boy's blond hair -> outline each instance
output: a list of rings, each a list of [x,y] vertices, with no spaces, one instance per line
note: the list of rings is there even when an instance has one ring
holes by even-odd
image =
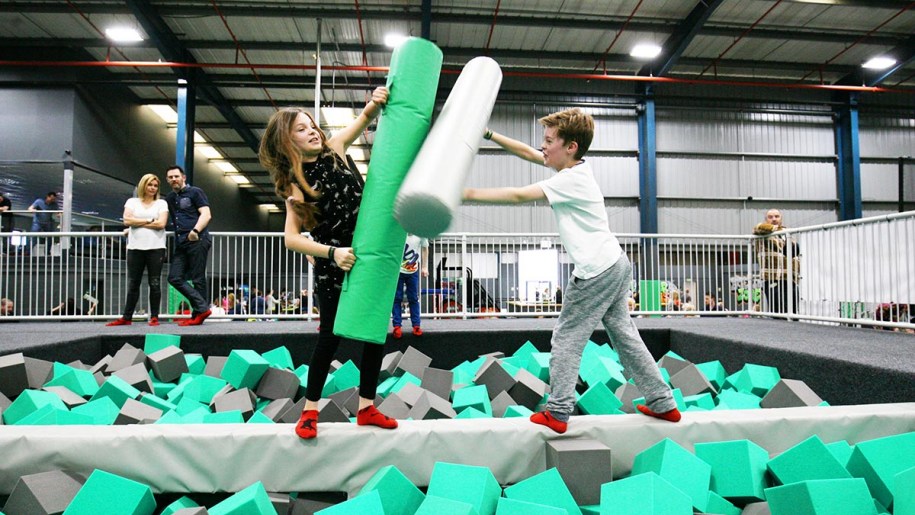
[[[547,128],[554,127],[557,129],[557,135],[567,143],[577,142],[578,146],[578,150],[574,157],[580,160],[585,154],[589,148],[593,138],[594,130],[594,122],[592,116],[584,112],[578,108],[573,108],[551,114],[539,119],[540,124]]]

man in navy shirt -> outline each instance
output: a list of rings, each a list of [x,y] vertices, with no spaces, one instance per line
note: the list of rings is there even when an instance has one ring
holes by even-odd
[[[210,314],[206,281],[206,266],[211,240],[207,227],[211,219],[211,212],[206,194],[199,188],[187,184],[185,173],[181,167],[175,165],[166,170],[166,179],[173,190],[165,199],[168,205],[170,217],[175,231],[175,242],[170,264],[168,278],[170,284],[189,300],[192,306],[191,318],[180,321],[179,326],[201,325]]]
[[[44,211],[54,211],[58,210],[57,197],[57,192],[48,192],[44,199],[40,198],[37,199],[29,206],[28,211],[34,212],[31,232],[49,232],[53,231],[53,214]]]

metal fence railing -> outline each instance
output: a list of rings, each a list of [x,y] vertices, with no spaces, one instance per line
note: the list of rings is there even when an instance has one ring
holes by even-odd
[[[769,316],[850,325],[913,329],[911,306],[915,301],[915,212],[782,231],[771,236],[797,242],[786,246],[785,262],[790,264],[780,283],[760,273],[759,250],[761,237],[748,235],[622,234],[617,236],[633,265],[631,308],[634,316]],[[557,234],[459,234],[444,234],[429,243],[428,274],[420,282],[422,317],[432,318],[523,317],[557,316],[573,265]],[[126,295],[126,239],[121,232],[87,232],[59,233],[0,233],[0,296],[14,302],[12,317],[25,320],[62,319],[113,319],[120,315]],[[216,233],[208,267],[208,288],[216,313],[211,319],[313,319],[319,315],[312,296],[314,276],[305,256],[284,249],[282,233]],[[163,273],[162,319],[184,316],[180,296],[167,286],[167,266]],[[136,316],[141,319],[149,310],[143,284]],[[779,287],[788,289],[787,306],[774,301]],[[268,303],[257,299],[258,294],[276,301]]]

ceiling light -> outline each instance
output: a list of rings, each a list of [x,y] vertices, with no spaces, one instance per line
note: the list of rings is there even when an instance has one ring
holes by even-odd
[[[215,161],[214,163],[217,168],[224,172],[229,173],[238,173],[238,171],[230,162],[224,161]]]
[[[198,133],[200,132],[195,131],[194,134],[194,142],[197,143],[204,143],[208,142],[204,139],[205,138]]]
[[[347,127],[350,123],[354,121],[356,117],[354,109],[343,107],[327,107],[321,108],[321,112],[324,124],[330,127]]]
[[[883,56],[877,56],[879,57],[874,57],[869,60],[862,65],[864,68],[876,70],[883,70],[888,68],[896,64],[896,60],[892,58]]]
[[[200,154],[209,159],[224,159],[221,153],[213,147],[208,145],[198,145],[194,147]]]
[[[641,43],[634,46],[630,52],[630,56],[641,59],[652,59],[656,57],[661,53],[662,49],[661,47],[653,43]]]
[[[136,29],[123,27],[112,27],[106,29],[105,33],[108,38],[114,42],[138,42],[144,40]]]
[[[245,176],[241,175],[228,175],[229,178],[233,180],[236,184],[250,184],[250,182]]]
[[[385,45],[390,48],[397,48],[408,39],[408,37],[400,34],[387,34],[384,38]]]
[[[164,121],[169,124],[176,124],[178,120],[178,115],[176,111],[171,107],[167,105],[158,104],[146,105],[150,109],[156,114]]]

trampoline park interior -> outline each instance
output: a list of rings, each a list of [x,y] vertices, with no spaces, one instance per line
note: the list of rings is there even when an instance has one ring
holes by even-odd
[[[915,514],[915,160],[915,2],[900,0],[546,0],[422,1],[69,0],[0,2],[0,193],[13,202],[0,249],[0,294],[15,306],[0,322],[0,513],[441,514]],[[301,441],[292,430],[302,406],[307,365],[322,322],[309,294],[315,278],[304,258],[283,248],[284,205],[256,154],[267,120],[279,106],[318,108],[325,131],[341,129],[387,79],[392,54],[405,36],[429,40],[441,50],[432,131],[467,62],[482,55],[498,64],[502,78],[486,127],[536,146],[543,136],[538,117],[577,106],[595,119],[595,137],[588,154],[613,230],[633,264],[634,323],[672,388],[684,418],[673,424],[634,412],[641,399],[602,328],[596,326],[582,358],[577,410],[563,435],[528,421],[548,396],[550,339],[571,268],[547,202],[512,206],[460,205],[444,234],[430,240],[429,275],[421,280],[423,337],[387,338],[377,405],[400,421],[393,432],[353,424],[361,344],[342,343],[322,400],[320,437]],[[214,242],[207,273],[211,298],[288,290],[277,312],[214,316],[201,326],[180,327],[175,293],[163,299],[162,326],[146,326],[145,282],[133,326],[105,327],[123,307],[126,283],[121,215],[142,174],[163,172],[177,161],[210,198]],[[771,208],[781,210],[799,271],[786,279],[799,292],[786,309],[772,309],[751,232]],[[469,187],[522,186],[548,178],[552,172],[508,155],[481,135],[465,183]],[[29,236],[30,203],[50,191],[61,191],[59,232]],[[348,152],[370,185],[372,146],[384,114]],[[115,41],[112,28],[135,30],[135,41]],[[51,310],[72,296],[80,314]]]

